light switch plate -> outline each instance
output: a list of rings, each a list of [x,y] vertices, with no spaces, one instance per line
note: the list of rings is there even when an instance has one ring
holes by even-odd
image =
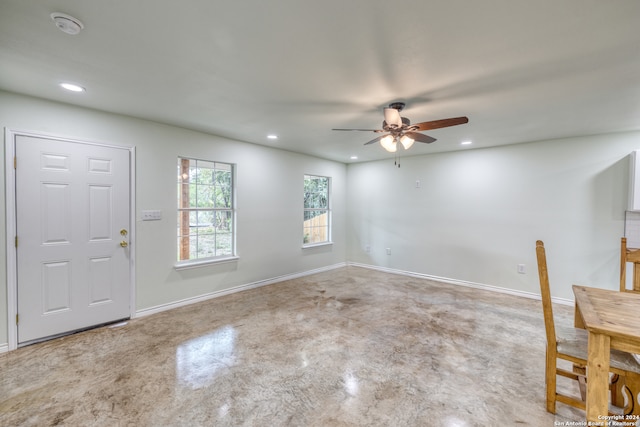
[[[142,221],[148,221],[161,220],[162,218],[162,214],[160,210],[143,210],[141,213],[141,217]]]

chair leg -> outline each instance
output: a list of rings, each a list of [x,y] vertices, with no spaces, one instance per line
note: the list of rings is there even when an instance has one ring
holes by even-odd
[[[556,354],[551,354],[547,348],[546,357],[546,368],[545,372],[546,394],[546,403],[547,411],[554,414],[556,413],[556,401],[557,363]]]
[[[578,375],[578,380],[580,395],[582,401],[586,402],[586,367],[578,364],[573,364],[573,372]]]
[[[640,374],[632,373],[627,373],[624,378],[624,387],[627,394],[628,401],[625,407],[624,411],[625,415],[633,414],[634,415],[640,415],[640,405],[638,402],[638,397],[640,393]]]
[[[612,406],[615,406],[621,408],[625,408],[624,399],[625,377],[617,374],[612,374],[610,382],[610,390],[611,402]]]

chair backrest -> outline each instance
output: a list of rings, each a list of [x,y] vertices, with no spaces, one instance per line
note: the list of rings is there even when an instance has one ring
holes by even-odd
[[[627,247],[627,239],[623,236],[621,239],[621,248],[620,277],[620,291],[640,292],[640,249],[630,248]],[[631,290],[626,288],[626,279],[627,263],[633,263],[632,286]]]
[[[540,286],[544,317],[547,340],[547,349],[555,349],[556,345],[556,338],[553,313],[552,304],[548,274],[545,249],[544,244],[540,239],[536,243],[536,250],[539,278]]]

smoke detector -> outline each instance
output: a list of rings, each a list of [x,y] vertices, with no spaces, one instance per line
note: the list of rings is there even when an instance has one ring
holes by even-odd
[[[56,26],[62,31],[66,33],[71,35],[75,35],[79,33],[84,27],[81,21],[71,16],[61,13],[54,12],[50,15]]]

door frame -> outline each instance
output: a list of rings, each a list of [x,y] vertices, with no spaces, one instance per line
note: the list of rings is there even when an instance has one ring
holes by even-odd
[[[17,262],[17,249],[15,243],[15,237],[17,232],[16,221],[16,172],[14,164],[16,137],[21,136],[44,138],[73,143],[128,150],[130,157],[129,173],[130,191],[129,209],[130,233],[130,255],[129,259],[130,271],[130,291],[129,296],[130,318],[135,318],[135,298],[136,294],[135,267],[136,212],[135,201],[135,175],[135,146],[121,146],[60,136],[37,131],[25,131],[7,128],[5,126],[5,171],[6,225],[7,307],[8,351],[18,349],[18,327],[16,320],[18,301]]]

